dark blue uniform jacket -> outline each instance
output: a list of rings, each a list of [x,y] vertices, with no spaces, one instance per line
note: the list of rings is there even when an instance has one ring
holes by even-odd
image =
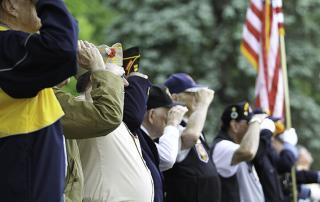
[[[154,194],[154,202],[163,202],[163,183],[162,174],[159,168],[159,155],[155,144],[148,135],[143,132],[140,127],[143,121],[144,115],[147,109],[146,105],[148,96],[148,90],[151,84],[148,80],[137,76],[133,76],[128,78],[129,86],[125,88],[124,114],[124,121],[132,133],[138,136],[140,143],[143,157],[151,173],[153,180],[155,193]]]

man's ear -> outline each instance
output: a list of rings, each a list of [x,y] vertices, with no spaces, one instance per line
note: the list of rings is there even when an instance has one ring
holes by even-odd
[[[147,113],[149,114],[147,114],[148,122],[151,124],[153,124],[154,120],[155,113],[154,109],[150,109],[150,111],[149,109]]]
[[[3,10],[7,12],[10,15],[16,17],[18,17],[17,5],[15,0],[2,0],[1,5]]]

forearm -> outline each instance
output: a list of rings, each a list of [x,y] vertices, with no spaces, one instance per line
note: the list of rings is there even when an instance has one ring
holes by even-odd
[[[182,133],[181,137],[182,143],[182,149],[186,149],[190,148],[194,145],[195,145],[200,136],[204,126],[207,114],[208,108],[208,106],[199,106],[191,115],[188,120],[188,121],[187,125],[185,129]]]
[[[92,92],[91,92],[93,103],[76,99],[75,97],[60,90],[55,89],[55,93],[66,115],[62,119],[62,125],[63,125],[66,138],[74,139],[78,139],[96,137],[106,135],[111,132],[119,126],[122,120],[123,110],[123,85],[121,79],[109,72],[101,71],[97,71],[92,74]]]
[[[164,130],[164,134],[161,136],[159,140],[159,144],[156,144],[158,151],[160,159],[160,164],[159,166],[161,171],[164,171],[170,169],[174,164],[176,160],[178,154],[179,148],[179,137],[180,139],[179,131],[176,127],[172,126],[166,126]]]
[[[42,26],[40,29],[40,34],[38,35],[42,41],[48,48],[61,50],[74,52],[77,48],[78,32],[78,27],[76,22],[72,15],[70,14],[62,0],[39,0],[36,5],[38,15],[42,22]]]
[[[241,141],[240,146],[236,151],[232,159],[232,165],[238,164],[239,163],[243,161],[249,161],[253,159],[256,154],[259,144],[260,137],[259,133],[260,129],[260,124],[257,122],[252,122],[254,123],[250,123],[249,127],[246,133]]]

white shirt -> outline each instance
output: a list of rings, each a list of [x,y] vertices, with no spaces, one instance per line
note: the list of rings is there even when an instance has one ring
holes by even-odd
[[[184,160],[185,160],[189,153],[192,147],[190,148],[181,150],[181,146],[180,145],[180,151],[179,149],[178,155],[176,161],[177,163],[178,161],[178,163],[183,161]],[[180,136],[181,138],[181,135],[185,129],[185,127],[181,126],[180,124],[179,126],[179,130]],[[179,140],[179,144],[181,145],[182,143],[181,144],[181,139],[180,137]],[[200,135],[203,137],[203,134]]]
[[[222,176],[226,178],[233,176],[237,171],[239,164],[235,165],[231,165],[231,162],[235,151],[241,146],[230,141],[224,140],[223,140],[216,144],[216,145],[213,152],[212,157],[217,169],[218,173]]]
[[[88,139],[78,140],[80,155],[84,176],[84,202],[117,202],[121,201],[140,202],[153,202],[154,197],[153,182],[151,174],[142,156],[140,144],[138,138],[133,136],[128,130],[123,122],[118,128],[106,136]]]
[[[165,171],[171,168],[174,164],[181,146],[180,138],[180,134],[178,128],[173,126],[166,126],[164,129],[163,135],[159,138],[159,143],[154,142],[156,146],[158,151],[160,161],[159,165],[160,171]],[[146,128],[142,126],[141,125],[141,129],[149,136],[150,136]]]
[[[230,141],[226,140],[222,140],[216,144],[213,152],[212,157],[217,169],[217,172],[223,177],[227,178],[232,176],[236,174],[238,182],[239,187],[240,201],[243,202],[254,202],[258,201],[260,202],[264,202],[264,196],[262,188],[255,170],[253,165],[249,166],[247,162],[242,162],[235,165],[231,165],[232,158],[235,152],[240,146],[240,145]]]

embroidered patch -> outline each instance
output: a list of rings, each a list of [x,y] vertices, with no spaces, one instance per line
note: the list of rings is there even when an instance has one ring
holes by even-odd
[[[209,159],[209,156],[203,145],[199,139],[198,141],[200,142],[196,143],[195,147],[196,151],[196,152],[198,156],[199,160],[204,161],[202,162],[208,163]]]

